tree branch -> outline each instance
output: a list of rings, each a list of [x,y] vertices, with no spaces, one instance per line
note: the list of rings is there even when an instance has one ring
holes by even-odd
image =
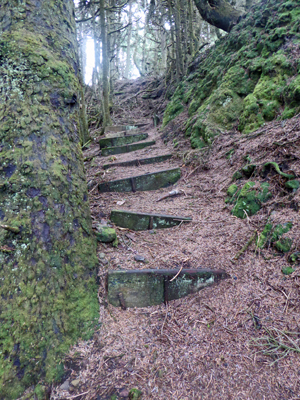
[[[229,32],[237,23],[243,14],[243,12],[237,10],[224,0],[193,0],[202,18],[210,24],[227,32]]]

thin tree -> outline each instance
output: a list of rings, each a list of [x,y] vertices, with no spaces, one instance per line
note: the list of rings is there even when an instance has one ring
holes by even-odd
[[[102,93],[103,103],[103,125],[104,127],[111,124],[110,112],[109,107],[109,91],[110,93],[109,84],[109,63],[108,44],[108,40],[106,28],[105,2],[105,0],[100,0],[100,20],[101,30],[102,52],[102,68],[103,72],[102,79],[103,89]]]

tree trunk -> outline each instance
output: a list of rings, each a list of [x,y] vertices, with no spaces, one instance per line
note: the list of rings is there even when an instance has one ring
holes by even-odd
[[[212,25],[224,30],[224,31],[229,32],[243,14],[242,12],[235,9],[228,3],[224,0],[193,0],[202,18],[206,21]]]
[[[173,8],[174,13],[175,25],[176,45],[176,76],[178,83],[183,73],[183,61],[181,43],[181,25],[180,21],[181,17],[180,12],[180,7],[179,0],[175,0],[174,9]]]
[[[127,37],[127,41],[126,60],[126,65],[124,77],[128,79],[129,77],[130,70],[131,64],[131,46],[132,26],[132,0],[129,0],[129,7],[128,24],[129,22]]]
[[[92,87],[93,87],[96,99],[100,99],[100,91],[101,85],[100,72],[101,68],[100,59],[100,44],[99,35],[97,30],[96,19],[96,6],[94,3],[92,6],[92,30],[94,42],[94,55],[95,63],[92,76]]]
[[[23,2],[15,0],[2,0],[0,7],[0,191],[0,386],[0,397],[7,400],[17,398],[26,388],[39,382],[49,383],[60,378],[64,372],[62,361],[66,350],[81,337],[87,339],[92,335],[98,316],[98,307],[95,277],[97,263],[95,242],[91,224],[88,196],[81,150],[79,145],[80,129],[80,118],[79,101],[81,90],[73,4],[73,0],[27,0]],[[39,386],[36,390],[40,392],[44,389]]]
[[[191,56],[191,59],[193,59],[195,54],[195,48],[194,41],[196,41],[194,31],[193,22],[193,18],[194,14],[193,11],[192,0],[188,0],[188,11],[189,19],[188,17],[189,27],[189,48]]]
[[[107,37],[105,17],[105,0],[100,0],[100,18],[101,30],[102,52],[102,66],[103,74],[102,79],[103,89],[102,93],[103,107],[103,127],[111,124],[110,112],[109,107],[109,61],[108,54]]]

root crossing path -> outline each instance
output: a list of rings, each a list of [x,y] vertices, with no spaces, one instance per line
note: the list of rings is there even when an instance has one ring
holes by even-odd
[[[74,398],[103,400],[120,399],[170,400],[215,399],[230,400],[299,399],[299,354],[291,351],[288,356],[275,363],[266,353],[258,352],[253,341],[266,336],[268,327],[275,326],[279,329],[293,331],[299,329],[299,308],[293,302],[299,288],[293,279],[282,280],[281,269],[285,261],[266,251],[263,255],[257,254],[253,242],[236,261],[235,257],[262,224],[262,213],[243,220],[233,217],[224,201],[235,168],[223,154],[215,153],[205,169],[186,165],[175,155],[173,143],[164,143],[158,130],[146,121],[135,129],[134,124],[108,128],[106,138],[94,143],[84,154],[88,172],[91,209],[94,226],[109,224],[117,230],[118,244],[98,243],[99,277],[100,327],[92,341],[81,343],[73,349],[69,356],[69,363],[72,373],[66,385],[53,392],[53,398]],[[148,307],[130,308],[119,299],[115,306],[108,302],[105,284],[108,271],[127,270],[180,270],[185,269],[225,270],[229,278],[183,298]],[[294,218],[295,226],[299,229],[299,218]],[[278,218],[292,210],[283,210]]]

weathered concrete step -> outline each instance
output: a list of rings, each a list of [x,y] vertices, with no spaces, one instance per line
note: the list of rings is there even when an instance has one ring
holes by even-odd
[[[138,128],[136,127],[138,126],[130,125],[116,125],[112,126],[109,126],[105,127],[105,132],[114,132],[127,131]]]
[[[169,169],[146,174],[128,178],[106,182],[100,183],[98,187],[99,192],[130,192],[154,190],[172,185],[177,182],[180,178],[181,174],[180,168],[172,168],[174,169]]]
[[[148,158],[131,160],[122,162],[107,164],[103,164],[103,169],[106,169],[114,167],[125,166],[123,167],[137,166],[155,163],[163,162],[171,158],[173,154],[168,154],[164,155],[153,157]]]
[[[119,154],[121,154],[138,150],[154,145],[156,143],[153,139],[153,141],[145,142],[130,144],[122,146],[108,147],[101,150],[101,155],[104,156]]]
[[[109,303],[117,307],[120,306],[124,309],[128,307],[144,307],[156,305],[176,299],[178,299],[190,294],[195,293],[202,289],[228,277],[225,271],[220,270],[198,269],[166,270],[149,269],[147,270],[131,270],[109,271],[107,275],[107,283],[108,299]]]
[[[178,225],[183,222],[191,222],[192,218],[187,217],[153,214],[141,213],[122,210],[112,210],[111,213],[110,218],[113,223],[120,227],[126,228],[137,231],[141,230],[154,229],[169,228]]]
[[[105,138],[110,138],[121,137],[130,135],[134,134],[138,134],[140,133],[140,129],[137,128],[135,129],[125,131],[115,132],[109,132],[105,134]]]
[[[118,137],[108,138],[103,138],[99,140],[100,149],[101,149],[109,147],[121,146],[141,141],[147,139],[149,135],[146,133],[139,133],[141,134],[137,134],[131,135]]]

